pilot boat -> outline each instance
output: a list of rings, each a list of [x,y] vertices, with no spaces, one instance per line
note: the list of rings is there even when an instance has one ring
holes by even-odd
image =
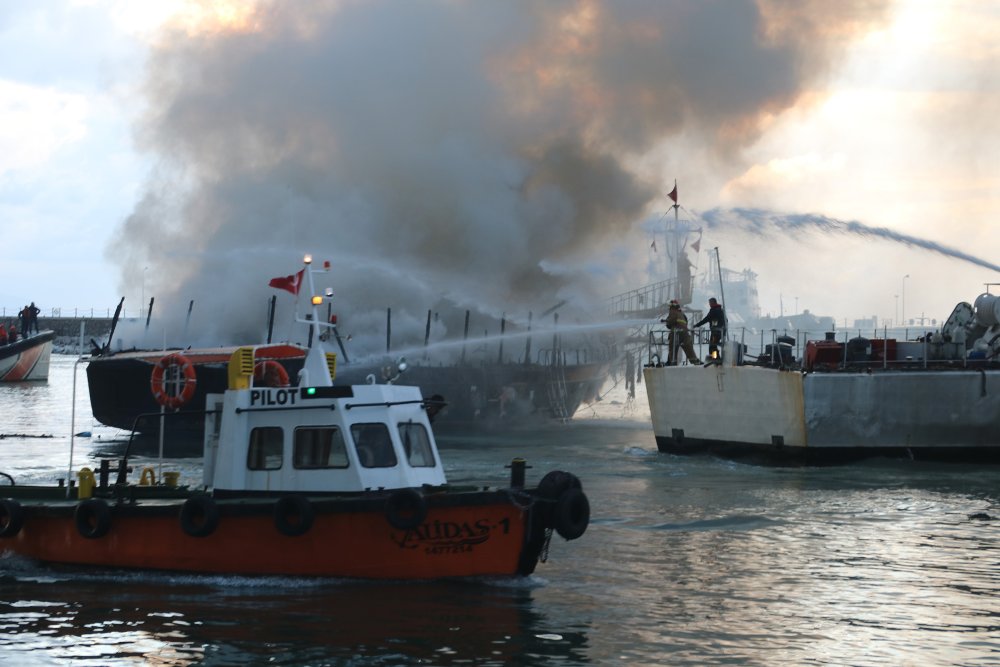
[[[526,461],[517,458],[510,463],[510,483],[502,488],[456,486],[448,484],[429,418],[440,405],[423,397],[418,388],[393,383],[336,385],[336,358],[315,334],[301,371],[285,386],[265,369],[256,369],[254,347],[239,348],[230,356],[226,391],[206,395],[201,483],[182,485],[177,472],[135,471],[128,463],[128,449],[120,460],[102,460],[97,470],[83,467],[72,481],[58,480],[50,485],[22,485],[4,474],[10,485],[0,487],[0,550],[43,562],[78,566],[253,575],[323,576],[405,580],[479,576],[530,575],[548,556],[553,533],[569,541],[585,534],[591,510],[579,479],[567,471],[551,470],[533,487],[526,486]],[[182,356],[167,354],[158,365],[151,384],[166,420],[194,389]],[[312,316],[298,320],[319,331],[321,296],[312,297]],[[306,267],[312,294],[314,270],[307,256]]]

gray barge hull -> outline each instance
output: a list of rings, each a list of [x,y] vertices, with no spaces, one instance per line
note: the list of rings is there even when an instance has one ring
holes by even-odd
[[[1000,462],[1000,370],[993,368],[915,369],[806,373],[751,366],[714,365],[710,366],[646,367],[644,373],[657,445],[661,452],[680,454],[707,453],[730,458],[767,462],[812,465],[847,462],[874,457],[905,457],[920,460]]]

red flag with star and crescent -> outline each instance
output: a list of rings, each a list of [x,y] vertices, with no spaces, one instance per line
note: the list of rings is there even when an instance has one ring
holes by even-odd
[[[288,291],[293,294],[297,295],[299,291],[304,273],[304,268],[295,274],[283,277],[277,277],[270,280],[269,285],[271,287]]]

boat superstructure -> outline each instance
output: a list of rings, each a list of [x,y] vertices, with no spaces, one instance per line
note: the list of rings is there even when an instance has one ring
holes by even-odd
[[[942,328],[911,340],[830,333],[817,341],[774,332],[756,356],[737,338],[726,342],[722,359],[704,366],[665,366],[667,337],[665,331],[651,331],[649,357],[643,371],[658,449],[671,453],[713,453],[727,457],[805,463],[840,462],[875,456],[944,460],[1000,461],[1000,297],[986,293],[972,303],[959,302]]]

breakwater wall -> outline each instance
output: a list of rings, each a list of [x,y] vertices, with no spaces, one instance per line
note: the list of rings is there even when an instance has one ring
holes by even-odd
[[[71,338],[78,341],[82,328],[84,340],[94,338],[102,342],[106,340],[112,325],[112,318],[98,317],[52,317],[38,316],[38,330],[53,330],[58,338]]]

